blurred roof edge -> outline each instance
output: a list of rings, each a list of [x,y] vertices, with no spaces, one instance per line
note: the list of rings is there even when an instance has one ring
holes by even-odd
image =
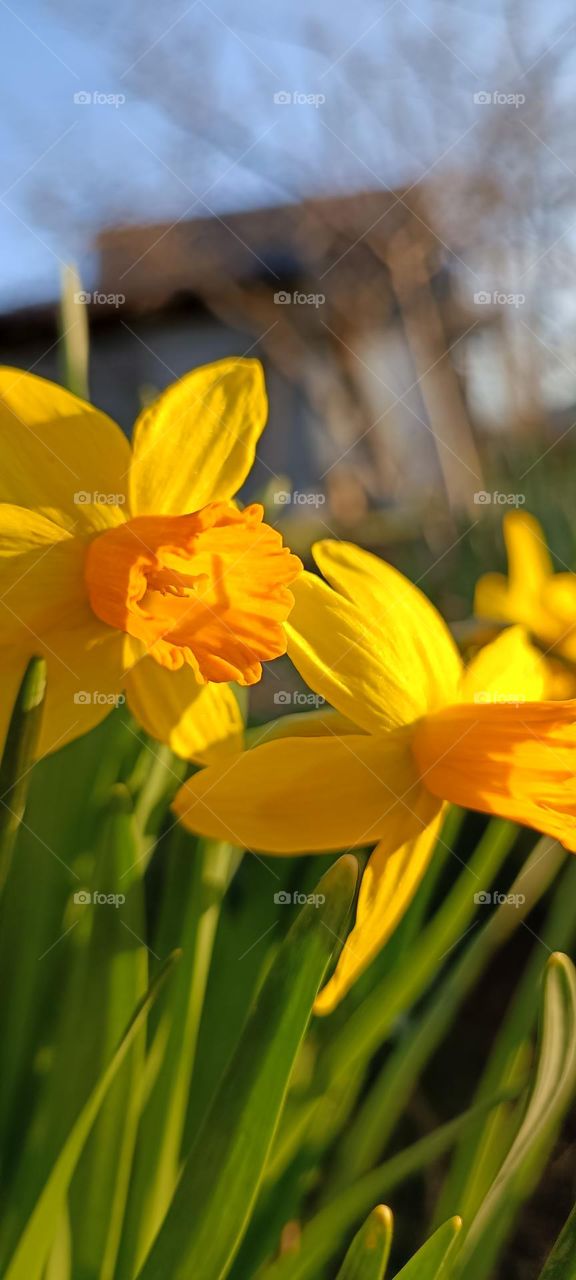
[[[349,289],[359,271],[369,270],[375,250],[383,263],[388,257],[391,239],[409,222],[418,239],[433,250],[438,250],[430,187],[426,184],[387,191],[368,190],[344,196],[313,198],[297,203],[253,209],[234,213],[148,224],[133,224],[105,229],[96,238],[94,245],[98,263],[96,288],[85,294],[92,321],[103,324],[117,319],[119,304],[123,315],[160,311],[168,306],[204,309],[206,295],[229,287],[231,281],[280,287],[288,283],[321,283],[326,290]],[[55,301],[11,309],[0,315],[0,340],[9,334],[11,342],[32,331],[53,331]]]

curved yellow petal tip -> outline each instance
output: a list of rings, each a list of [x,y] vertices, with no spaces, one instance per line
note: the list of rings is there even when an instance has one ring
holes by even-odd
[[[263,370],[259,360],[232,357],[193,369],[175,382],[141,412],[134,429],[132,464],[130,468],[131,511],[135,515],[155,514],[178,515],[199,510],[212,501],[229,501],[240,489],[253,464],[258,441],[267,419],[268,407]]]
[[[327,998],[324,993],[328,990],[328,984],[319,994],[314,1002],[312,1011],[315,1016],[321,1017],[328,1016],[336,1007],[339,1002],[337,998]]]
[[[340,540],[326,538],[316,540],[311,544],[310,551],[313,559],[316,563],[317,552],[321,554],[323,548],[329,547],[338,544]]]
[[[536,534],[542,541],[546,541],[542,525],[538,518],[530,512],[526,511],[514,510],[516,511],[505,512],[503,518],[503,525],[504,529],[508,529],[518,527],[523,527],[530,530],[530,532]]]
[[[459,1232],[463,1226],[463,1222],[462,1218],[458,1215],[454,1215],[450,1220],[455,1232]]]

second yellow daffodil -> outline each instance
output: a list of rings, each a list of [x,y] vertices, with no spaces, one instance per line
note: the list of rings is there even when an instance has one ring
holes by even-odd
[[[569,572],[555,572],[545,535],[537,519],[527,512],[511,512],[504,517],[503,528],[508,560],[508,575],[489,573],[480,578],[476,587],[474,608],[478,617],[500,622],[522,624],[551,656],[555,655],[572,664],[576,664],[576,574]]]
[[[183,822],[197,833],[228,839],[258,851],[289,854],[359,847],[376,842],[362,881],[355,926],[343,949],[336,972],[316,1003],[317,1012],[329,1012],[381,947],[408,905],[432,854],[446,801],[512,819],[558,838],[568,848],[576,851],[576,703],[541,702],[546,680],[545,664],[520,627],[510,628],[480,653],[466,670],[445,623],[425,596],[392,567],[349,543],[322,542],[314,550],[316,563],[330,585],[307,573],[295,585],[296,604],[288,626],[290,656],[309,685],[336,710],[297,726],[292,719],[287,736],[256,747],[222,766],[209,767],[193,777],[179,792],[174,807]]]

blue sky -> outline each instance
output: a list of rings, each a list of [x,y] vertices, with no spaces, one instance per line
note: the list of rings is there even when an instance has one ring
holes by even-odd
[[[89,279],[93,266],[89,249],[99,226],[159,220],[268,203],[316,191],[339,191],[415,180],[436,162],[473,166],[475,153],[466,133],[468,117],[474,125],[473,92],[510,85],[535,57],[544,68],[548,50],[570,24],[570,9],[524,4],[518,48],[508,45],[501,4],[446,6],[424,0],[364,1],[340,10],[326,0],[278,0],[273,8],[227,0],[170,0],[162,6],[103,0],[80,12],[69,0],[0,0],[0,39],[9,56],[3,73],[0,136],[4,161],[0,209],[0,307],[56,296],[61,262],[74,258]],[[274,94],[281,91],[325,97],[325,103],[275,104]],[[125,102],[74,102],[75,93],[124,96]],[[222,141],[213,137],[210,125],[222,115]],[[188,87],[192,105],[185,115]],[[559,92],[566,88],[558,72]]]

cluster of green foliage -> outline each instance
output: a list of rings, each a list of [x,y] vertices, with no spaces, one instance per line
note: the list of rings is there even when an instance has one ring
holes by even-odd
[[[31,768],[44,686],[43,662],[35,658],[29,667],[16,705],[0,772],[0,946],[3,1085],[0,1102],[3,1166],[0,1272],[6,1280],[324,1280],[367,1280],[394,1275],[406,1280],[490,1280],[513,1233],[519,1211],[538,1185],[576,1088],[576,974],[564,951],[575,939],[576,863],[550,839],[539,840],[525,862],[512,825],[493,820],[473,844],[469,817],[452,810],[430,869],[402,924],[370,970],[332,1017],[311,1020],[312,1004],[347,930],[358,874],[357,858],[245,859],[232,847],[195,840],[175,823],[168,804],[183,776],[183,764],[140,732],[124,711],[115,712],[98,729]],[[424,1072],[490,965],[537,908],[538,932],[502,1023],[487,1044],[466,1108],[400,1146],[396,1137]],[[576,1222],[570,1218],[541,1275],[541,1280],[576,1277]],[[403,1186],[415,1192],[431,1168],[445,1175],[429,1211],[407,1209]],[[299,909],[274,900],[282,889],[311,893],[318,877],[317,900]],[[506,900],[488,910],[473,899],[505,879]]]

